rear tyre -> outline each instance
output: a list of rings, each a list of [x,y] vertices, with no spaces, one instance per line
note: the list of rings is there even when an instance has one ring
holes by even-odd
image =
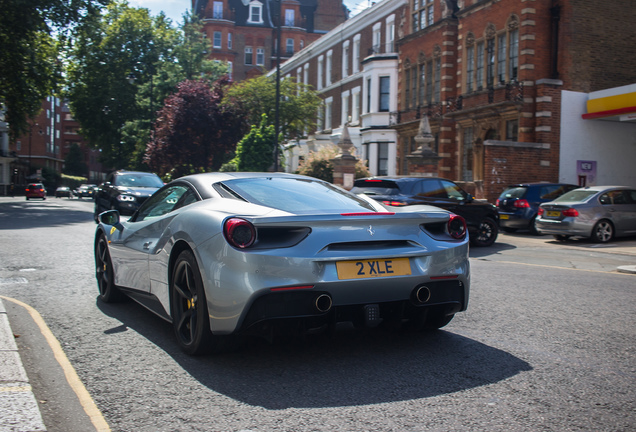
[[[210,331],[208,309],[199,267],[193,254],[188,250],[184,250],[178,257],[174,266],[170,283],[171,293],[172,324],[177,341],[181,349],[189,355],[200,355],[219,349],[215,344],[215,338]]]
[[[471,243],[475,246],[480,247],[484,247],[491,246],[495,241],[498,235],[498,226],[496,222],[492,219],[488,218],[484,218],[480,223],[475,235],[470,237]]]
[[[112,303],[119,302],[125,297],[114,282],[114,273],[106,239],[104,234],[100,234],[95,246],[95,255],[96,275],[99,291],[99,299],[106,303]]]
[[[537,229],[536,224],[536,216],[530,221],[529,226],[529,230],[531,235],[537,236],[541,235],[540,231]]]
[[[596,223],[592,231],[591,238],[594,242],[601,243],[609,242],[613,238],[614,234],[614,228],[612,224],[609,220],[601,220]]]

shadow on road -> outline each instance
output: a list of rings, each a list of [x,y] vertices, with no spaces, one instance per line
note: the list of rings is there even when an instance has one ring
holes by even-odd
[[[312,336],[303,341],[270,344],[262,340],[254,340],[236,352],[204,357],[190,357],[182,353],[176,344],[171,325],[132,302],[113,305],[97,301],[97,306],[106,314],[119,320],[123,324],[111,329],[104,329],[104,333],[114,337],[131,328],[171,355],[191,376],[209,389],[250,405],[271,409],[336,407],[375,404],[424,398],[447,394],[494,383],[531,369],[528,363],[506,352],[452,333],[452,322],[446,331],[437,331],[426,333],[410,333],[375,329],[367,331],[342,331],[330,336]]]
[[[45,202],[39,200],[0,202],[0,230],[32,229],[42,227],[52,227],[93,221],[92,206],[87,206],[85,211],[75,210],[61,205],[57,206],[54,199],[48,198]],[[61,198],[66,202],[67,198]]]
[[[500,253],[506,250],[516,249],[517,246],[503,242],[500,236],[497,241],[493,245],[486,247],[477,247],[471,246],[469,252],[469,258],[479,258],[488,256]]]

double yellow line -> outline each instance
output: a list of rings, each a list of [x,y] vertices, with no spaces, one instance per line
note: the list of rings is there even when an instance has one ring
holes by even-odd
[[[62,369],[69,385],[78,397],[79,401],[95,428],[99,432],[110,432],[111,430],[98,408],[78,376],[75,370],[66,356],[60,344],[46,324],[39,312],[30,306],[18,300],[4,296],[0,296],[4,300],[6,300],[25,308],[39,328],[41,333],[45,338],[53,353],[55,358]]]

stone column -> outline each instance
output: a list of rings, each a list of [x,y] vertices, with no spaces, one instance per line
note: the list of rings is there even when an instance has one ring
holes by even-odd
[[[409,162],[421,168],[417,172],[434,176],[438,176],[438,165],[441,158],[432,150],[431,145],[434,140],[427,115],[423,115],[421,119],[418,134],[413,138],[418,145],[417,149],[411,154],[406,156]]]
[[[357,158],[350,154],[353,146],[348,130],[346,123],[337,146],[339,147],[339,154],[334,159],[330,159],[333,165],[333,183],[346,189],[349,190],[353,187],[353,183],[355,176],[355,166],[357,162]]]

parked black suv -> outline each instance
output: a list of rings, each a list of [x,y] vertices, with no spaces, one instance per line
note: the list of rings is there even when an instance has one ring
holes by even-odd
[[[402,206],[418,204],[432,205],[445,209],[463,217],[466,221],[469,232],[471,244],[475,246],[491,246],[497,238],[499,217],[497,209],[493,204],[483,201],[475,200],[473,196],[462,189],[455,183],[447,179],[431,177],[370,177],[356,180],[352,192],[358,194],[364,194],[389,206]]]
[[[104,211],[114,209],[118,210],[123,215],[131,215],[138,209],[140,205],[158,189],[164,185],[161,179],[154,173],[121,170],[112,173],[107,177],[106,182],[99,187],[94,194],[95,204],[94,217],[96,221],[99,214]]]
[[[529,230],[532,235],[540,235],[535,226],[535,221],[540,204],[551,201],[571,190],[580,187],[572,184],[556,183],[523,183],[508,186],[501,194],[496,202],[500,216],[500,227],[507,232],[514,232],[518,230]]]

